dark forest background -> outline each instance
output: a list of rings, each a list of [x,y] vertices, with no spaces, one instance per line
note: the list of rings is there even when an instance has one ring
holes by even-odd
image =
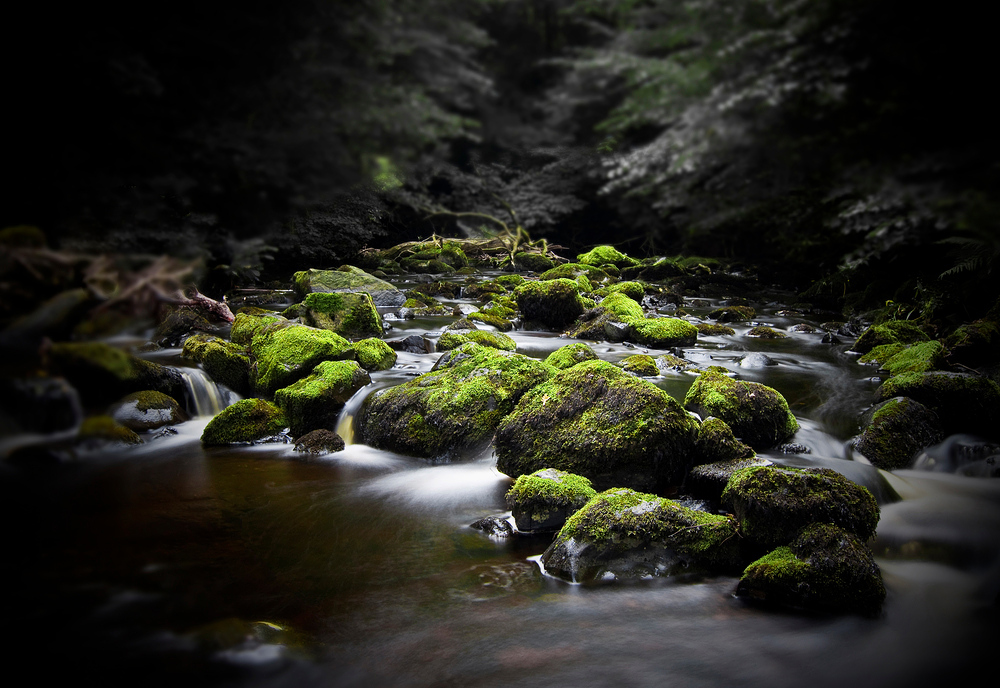
[[[997,301],[999,160],[991,93],[991,27],[982,4],[938,5],[934,12],[899,0],[296,0],[281,3],[249,0],[237,3],[74,4],[55,11],[35,4],[5,30],[6,125],[2,154],[8,170],[0,226],[37,225],[53,247],[94,251],[162,253],[240,268],[255,279],[284,279],[295,268],[339,266],[364,248],[440,234],[466,237],[490,229],[433,211],[474,211],[503,217],[513,209],[526,232],[575,251],[608,242],[636,256],[690,254],[718,257],[850,314],[884,306],[963,319],[979,317]]]

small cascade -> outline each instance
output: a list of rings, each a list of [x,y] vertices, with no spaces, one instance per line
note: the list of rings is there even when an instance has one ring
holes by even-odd
[[[220,386],[200,368],[178,368],[184,379],[187,389],[187,404],[188,410],[194,417],[213,417],[238,398],[232,391]]]
[[[367,397],[375,388],[370,385],[359,390],[347,401],[338,418],[336,427],[336,431],[343,439],[346,445],[350,445],[355,443],[354,434],[354,420],[362,404]]]

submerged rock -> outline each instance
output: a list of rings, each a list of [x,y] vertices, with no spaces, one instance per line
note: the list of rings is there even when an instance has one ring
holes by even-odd
[[[885,470],[908,468],[919,450],[942,441],[944,437],[938,415],[922,404],[908,397],[896,397],[878,404],[865,414],[865,429],[854,442],[854,448],[874,465]]]
[[[514,535],[514,529],[506,518],[495,516],[488,516],[477,520],[469,526],[481,531],[493,537],[504,538]]]
[[[362,441],[372,446],[414,456],[430,458],[452,458],[480,449],[490,441],[501,418],[511,411],[525,392],[551,376],[556,370],[542,362],[519,354],[468,343],[443,355],[433,370],[402,384],[371,394],[364,403],[357,424]]]
[[[288,426],[284,414],[278,406],[264,400],[252,398],[239,400],[221,411],[206,426],[201,437],[202,443],[206,445],[219,445],[252,443],[271,440],[284,441],[284,432]]]
[[[763,384],[733,379],[728,376],[724,368],[713,366],[701,374],[685,395],[684,406],[704,417],[713,416],[723,419],[731,428],[734,434],[755,449],[760,450],[772,447],[793,435],[798,430],[798,425],[783,396],[775,390]]]
[[[702,571],[731,571],[739,566],[739,549],[736,525],[732,519],[684,507],[668,499],[623,488],[615,488],[599,494],[569,518],[540,559],[547,572],[572,581],[583,582],[614,578],[636,578]]]
[[[752,320],[756,313],[752,307],[746,306],[735,305],[724,307],[714,310],[708,314],[708,317],[721,323],[732,322],[743,322]]]
[[[505,496],[519,532],[543,532],[560,530],[568,517],[578,510],[597,494],[588,478],[556,469],[546,468],[527,475],[520,475]]]
[[[865,542],[873,536],[880,517],[879,506],[871,492],[835,471],[827,468],[799,468],[768,466],[757,467],[752,466],[738,470],[733,474],[721,496],[723,504],[729,505],[739,522],[742,535],[768,549],[788,543],[802,527],[814,523],[831,523],[855,534]]]
[[[583,362],[561,371],[526,394],[498,427],[496,441],[497,469],[514,478],[544,468],[554,468],[585,476],[599,489],[621,486],[652,490],[679,483],[694,461],[694,446],[698,424],[670,395],[652,384],[627,373],[607,362],[596,360]]]
[[[813,524],[804,528],[789,545],[780,547],[749,565],[744,571],[736,590],[738,597],[772,605],[829,613],[855,613],[872,617],[879,613],[886,594],[880,570],[871,552],[858,536],[830,524]]]
[[[277,390],[274,395],[275,404],[282,410],[294,436],[299,436],[316,429],[332,429],[336,424],[339,414],[348,400],[359,390],[371,382],[369,374],[356,361],[324,361],[317,364],[309,375],[287,387]]]

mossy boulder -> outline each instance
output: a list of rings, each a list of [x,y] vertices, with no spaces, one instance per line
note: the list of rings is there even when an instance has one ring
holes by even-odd
[[[770,466],[774,463],[763,457],[755,456],[751,458],[743,458],[698,465],[691,469],[686,477],[682,486],[684,494],[700,499],[709,501],[716,504],[720,504],[722,494],[731,477],[739,470],[753,466]]]
[[[599,267],[580,263],[565,263],[546,271],[539,276],[539,280],[547,281],[557,279],[568,279],[574,281],[582,275],[587,277],[588,281],[595,283],[602,283],[610,281],[612,279],[610,275]]]
[[[545,359],[546,363],[560,370],[568,368],[585,361],[594,360],[598,359],[597,355],[589,345],[580,342],[563,346],[549,354]]]
[[[866,427],[854,443],[854,449],[868,459],[873,465],[885,470],[891,470],[909,467],[917,453],[922,449],[942,441],[944,437],[938,416],[935,412],[909,397],[895,397],[876,405],[866,416]]]
[[[345,265],[343,269],[333,270],[321,270],[313,269],[297,272],[293,275],[295,291],[302,300],[310,293],[342,292],[346,293],[365,292],[369,294],[376,306],[401,306],[406,300],[404,293],[391,284],[373,276],[363,270]]]
[[[224,409],[207,424],[201,437],[202,444],[211,445],[245,444],[266,441],[281,437],[288,426],[285,416],[279,407],[263,399],[249,398],[239,400]]]
[[[691,346],[695,344],[698,332],[696,327],[692,324],[679,318],[640,318],[627,320],[629,338],[639,344],[647,347],[661,349],[683,346]]]
[[[755,454],[753,448],[737,439],[729,425],[724,420],[714,417],[708,417],[700,424],[696,446],[696,451],[698,455],[697,463],[715,463],[754,458]]]
[[[874,395],[876,403],[900,396],[910,397],[938,413],[945,434],[964,433],[976,433],[991,435],[997,432],[997,420],[1000,416],[1000,386],[988,378],[972,374],[948,372],[914,372],[896,375],[883,382]]]
[[[880,366],[898,353],[906,349],[908,346],[897,342],[892,343],[877,345],[858,358],[859,363],[868,364],[876,364]]]
[[[770,448],[792,436],[799,427],[783,396],[774,389],[759,383],[733,379],[727,375],[725,369],[713,366],[703,372],[689,389],[684,400],[685,407],[697,413],[703,418],[714,416],[725,421],[737,437],[757,450]]]
[[[509,336],[501,332],[475,329],[452,330],[442,333],[437,342],[437,351],[447,351],[458,347],[468,342],[473,342],[480,345],[510,351],[516,351],[516,342]]]
[[[131,393],[113,404],[108,410],[108,415],[118,423],[134,431],[145,431],[179,423],[188,420],[188,415],[175,399],[154,389]]]
[[[597,307],[584,312],[566,332],[566,337],[604,341],[624,341],[630,334],[628,322],[643,319],[644,313],[641,306],[623,293],[613,293],[605,297]]]
[[[620,269],[637,265],[639,261],[608,245],[594,247],[590,251],[577,255],[577,263],[599,267],[605,265],[612,265]]]
[[[459,458],[482,449],[492,438],[500,419],[511,411],[524,393],[553,375],[556,370],[540,361],[518,354],[472,343],[467,343],[444,354],[432,370],[402,384],[371,394],[366,400],[356,422],[361,441],[375,447],[418,457],[447,459]]]
[[[729,326],[710,323],[695,323],[695,326],[698,331],[699,335],[708,336],[731,335],[735,335],[735,330]]]
[[[516,269],[523,271],[542,273],[555,267],[555,263],[551,258],[544,254],[536,252],[519,252],[514,255],[513,264]]]
[[[245,307],[236,313],[230,332],[230,339],[233,343],[248,347],[257,333],[267,325],[276,325],[286,326],[292,324],[288,319],[278,313],[255,307]]]
[[[617,293],[623,294],[627,296],[631,299],[641,304],[646,292],[646,288],[643,283],[636,281],[625,281],[609,285],[596,290],[593,293],[595,297],[606,297],[612,294]]]
[[[599,489],[620,486],[654,490],[679,483],[692,464],[697,422],[668,394],[654,385],[627,373],[610,363],[594,359],[563,370],[524,395],[511,414],[500,423],[496,437],[497,469],[514,478],[544,468],[555,468],[585,476]]]
[[[397,358],[397,353],[389,344],[378,338],[368,338],[353,343],[356,359],[363,368],[369,371],[389,370],[395,365]]]
[[[554,279],[543,281],[529,281],[516,288],[514,294],[517,304],[525,319],[553,329],[560,329],[573,322],[584,310],[584,305],[579,296],[580,289],[575,281],[567,279]]]
[[[644,354],[636,354],[627,357],[616,364],[624,370],[639,377],[655,377],[659,375],[660,371],[655,359],[651,356]]]
[[[322,361],[316,365],[308,376],[274,393],[274,402],[284,413],[293,436],[299,436],[315,429],[333,429],[346,402],[361,388],[371,383],[369,373],[355,361]]]
[[[599,306],[606,311],[611,313],[619,319],[623,321],[629,319],[642,319],[644,316],[644,312],[639,302],[633,299],[623,292],[612,292],[602,299]]]
[[[788,545],[779,547],[751,564],[745,569],[736,590],[737,597],[769,605],[816,612],[840,614],[847,613],[875,616],[880,613],[886,593],[880,570],[871,552],[861,538],[831,524],[814,524],[804,528]]]
[[[380,336],[383,332],[381,318],[370,295],[364,292],[348,293],[331,293],[316,292],[307,295],[301,305],[299,316],[304,324],[314,327],[333,331],[346,338],[355,339]]]
[[[506,495],[506,502],[512,513],[518,530],[522,532],[546,532],[560,530],[567,518],[582,507],[597,494],[588,478],[548,467],[527,475],[519,476]]]
[[[662,497],[622,488],[614,488],[598,494],[567,520],[541,558],[547,573],[577,582],[586,582],[613,578],[627,579],[697,572],[729,572],[738,569],[740,559],[737,530],[733,519],[687,508]]]
[[[334,332],[301,325],[293,325],[285,327],[264,328],[255,335],[251,343],[251,353],[256,366],[252,381],[255,392],[261,396],[270,396],[276,390],[289,385],[309,374],[315,365],[323,361],[355,359],[355,351],[350,342]]]
[[[98,415],[85,418],[78,429],[77,438],[78,442],[86,448],[111,445],[130,446],[144,443],[141,437],[132,429],[120,423],[109,415]]]
[[[746,336],[762,339],[777,339],[788,338],[787,334],[768,326],[757,326],[750,329],[746,334]]]
[[[880,516],[878,503],[870,491],[829,468],[800,468],[769,466],[755,466],[741,469],[733,474],[721,496],[721,501],[731,508],[739,522],[742,535],[766,550],[789,543],[802,528],[813,523],[831,523],[852,533],[866,541],[874,535]]]
[[[943,369],[947,367],[946,357],[948,352],[938,340],[932,340],[903,347],[880,364],[891,376],[909,372],[924,372]]]
[[[103,342],[56,342],[48,350],[48,360],[52,372],[63,377],[78,390],[82,402],[87,406],[104,408],[110,403],[130,393],[145,390],[156,390],[176,399],[183,399],[186,388],[183,376],[175,369],[142,359]]]
[[[728,306],[716,309],[709,313],[708,317],[721,323],[732,322],[745,322],[753,319],[756,313],[752,307],[735,305],[737,306]]]
[[[224,385],[241,395],[247,395],[251,393],[250,378],[251,361],[246,348],[218,337],[205,334],[197,334],[185,340],[182,355],[186,358],[196,361],[215,382]]]
[[[929,336],[915,324],[908,321],[898,321],[894,320],[871,326],[863,332],[852,347],[852,351],[863,354],[880,345],[896,343],[901,344],[909,344],[929,340]]]

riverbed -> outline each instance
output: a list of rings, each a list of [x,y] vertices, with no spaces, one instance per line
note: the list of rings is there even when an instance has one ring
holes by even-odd
[[[888,591],[882,615],[873,619],[846,615],[824,616],[759,608],[734,597],[736,577],[668,578],[583,586],[548,577],[537,560],[552,538],[539,536],[492,537],[469,526],[483,516],[509,516],[503,497],[512,481],[497,471],[491,449],[463,463],[439,464],[374,449],[354,441],[352,418],[367,394],[428,371],[440,354],[400,353],[395,368],[380,372],[346,406],[337,428],[348,443],[342,452],[310,459],[287,444],[203,448],[199,439],[212,408],[139,447],[90,455],[62,465],[32,468],[0,466],[7,546],[5,624],[16,640],[6,647],[8,673],[24,665],[36,680],[90,678],[104,684],[246,686],[803,686],[924,686],[992,669],[1000,617],[1000,480],[929,470],[877,471],[848,443],[879,384],[874,368],[859,364],[848,339],[825,343],[818,316],[790,311],[780,299],[756,303],[756,321],[788,333],[783,340],[746,337],[752,323],[733,324],[736,334],[704,337],[678,354],[699,365],[719,365],[782,392],[799,422],[798,452],[762,452],[779,464],[832,466],[851,476],[878,476],[882,514],[873,548]],[[539,358],[572,341],[550,332],[514,330],[519,352]],[[389,340],[419,333],[433,342],[454,317],[393,320]],[[680,400],[696,376],[692,372],[671,371],[650,380]],[[623,344],[588,342],[601,358],[614,362],[634,353],[667,353]],[[684,305],[692,321],[703,319],[721,300],[700,299]],[[179,349],[148,354],[155,360],[183,367]],[[774,364],[751,368],[743,358],[749,352],[765,353]],[[790,329],[801,322],[817,327],[814,333]],[[472,308],[477,302],[457,298],[452,304]]]

